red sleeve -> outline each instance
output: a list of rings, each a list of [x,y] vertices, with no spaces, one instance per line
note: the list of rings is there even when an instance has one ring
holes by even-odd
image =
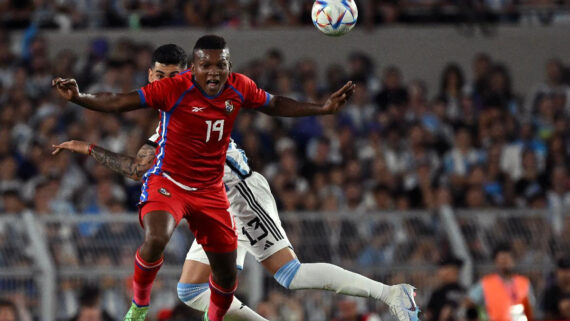
[[[236,77],[240,84],[239,88],[243,88],[243,92],[244,108],[256,108],[263,107],[268,105],[271,98],[271,95],[265,91],[257,87],[257,86],[253,80],[246,76],[238,73],[239,78]]]
[[[188,78],[181,75],[174,77],[169,77],[150,83],[138,90],[138,91],[142,104],[153,108],[168,112],[175,105],[186,90],[191,86],[191,82],[187,80]]]

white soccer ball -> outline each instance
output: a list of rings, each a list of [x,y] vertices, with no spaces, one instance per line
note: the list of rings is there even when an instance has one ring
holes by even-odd
[[[312,10],[312,20],[317,29],[329,36],[340,36],[349,32],[356,24],[358,16],[358,12],[355,0],[316,0],[313,5]]]

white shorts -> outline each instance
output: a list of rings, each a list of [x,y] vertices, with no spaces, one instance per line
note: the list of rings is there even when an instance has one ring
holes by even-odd
[[[259,263],[282,249],[291,246],[280,221],[276,204],[267,181],[261,174],[254,172],[239,183],[230,187],[226,192],[230,203],[229,211],[234,216],[238,233],[238,242],[236,266],[240,271],[243,267],[246,252],[252,254]],[[185,260],[193,260],[209,265],[208,259],[201,245],[194,241],[187,255]]]

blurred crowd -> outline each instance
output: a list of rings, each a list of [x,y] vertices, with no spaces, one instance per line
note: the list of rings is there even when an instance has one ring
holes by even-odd
[[[376,211],[435,210],[446,206],[470,210],[528,208],[549,212],[548,225],[538,225],[535,218],[497,223],[467,216],[460,223],[475,261],[484,263],[491,258],[490,248],[498,241],[497,235],[519,236],[543,245],[553,240],[570,243],[568,212],[570,205],[570,84],[568,67],[557,57],[543,62],[545,76],[523,94],[513,91],[509,65],[485,53],[474,54],[471,65],[466,68],[451,62],[442,71],[436,92],[429,92],[421,79],[404,79],[399,66],[384,66],[378,75],[374,59],[359,51],[351,54],[345,63],[326,66],[324,82],[316,63],[309,58],[288,62],[279,50],[272,49],[235,70],[246,74],[271,93],[320,103],[349,79],[357,83],[355,94],[339,115],[298,119],[272,118],[256,112],[243,111],[237,119],[233,137],[247,153],[252,168],[267,177],[281,212],[302,211],[335,211],[364,216]],[[143,110],[117,115],[106,115],[88,111],[61,100],[49,84],[54,76],[74,77],[85,91],[129,91],[145,85],[153,46],[126,38],[110,43],[104,39],[94,40],[85,57],[70,51],[60,51],[53,60],[48,57],[49,42],[40,35],[26,40],[21,55],[13,55],[9,32],[0,32],[0,213],[33,212],[36,216],[105,215],[135,212],[141,184],[116,175],[92,159],[68,153],[51,156],[52,145],[70,139],[86,140],[117,152],[133,155],[155,129],[157,119],[155,111]],[[437,264],[448,249],[441,225],[430,217],[405,216],[397,221],[372,218],[375,222],[331,219],[326,224],[309,221],[299,224],[284,214],[287,233],[303,259],[332,261],[347,266],[371,267],[404,264]],[[140,231],[136,225],[81,224],[72,229],[56,225],[48,228],[49,246],[56,266],[132,266],[132,249],[139,243]],[[338,321],[352,321],[370,306],[352,299],[343,304],[319,295],[297,301],[272,290],[270,296],[257,309],[282,316],[299,316],[282,320],[323,320],[339,313]],[[2,254],[0,266],[31,267],[29,250],[17,247],[26,243],[19,230],[0,226],[0,250]],[[80,310],[83,301],[70,299],[80,297],[76,280],[58,284],[77,310],[101,314],[88,308],[96,304],[89,301],[86,310]],[[544,262],[526,242],[513,244],[515,258],[524,263]],[[411,279],[435,286],[426,269],[420,273],[377,276],[395,282]],[[311,306],[329,306],[328,312],[311,312]],[[540,291],[552,283],[539,274],[541,280]],[[118,302],[113,295],[125,296],[111,291],[105,302]],[[177,313],[164,311],[166,320]],[[32,295],[38,291],[29,286]]]
[[[65,31],[73,29],[98,28],[127,28],[177,26],[220,27],[244,28],[253,27],[290,26],[311,24],[311,10],[314,0],[251,0],[211,1],[203,0],[195,1],[169,0],[165,1],[151,0],[120,0],[98,1],[74,0],[9,0],[0,2],[0,23],[5,27],[11,29],[25,28],[32,23],[43,28],[55,28]],[[535,20],[540,23],[549,23],[568,20],[568,10],[569,2],[564,0],[379,0],[359,0],[360,23],[369,27],[380,24],[403,23],[456,23],[497,22],[516,23],[529,20]]]

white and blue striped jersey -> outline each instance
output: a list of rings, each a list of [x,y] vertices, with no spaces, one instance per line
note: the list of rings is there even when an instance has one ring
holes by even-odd
[[[243,179],[251,175],[251,170],[248,164],[248,160],[244,150],[240,149],[233,139],[230,138],[230,143],[229,143],[226,155],[226,162],[224,168],[224,172],[223,181],[226,186],[232,186],[238,183]],[[148,143],[156,147],[157,142],[159,138],[159,134],[155,133],[148,139]]]
[[[224,168],[224,172],[223,181],[227,186],[231,186],[237,184],[243,179],[251,175],[251,170],[248,164],[248,160],[244,150],[240,149],[233,139],[231,139],[227,150],[226,157],[226,163]]]

